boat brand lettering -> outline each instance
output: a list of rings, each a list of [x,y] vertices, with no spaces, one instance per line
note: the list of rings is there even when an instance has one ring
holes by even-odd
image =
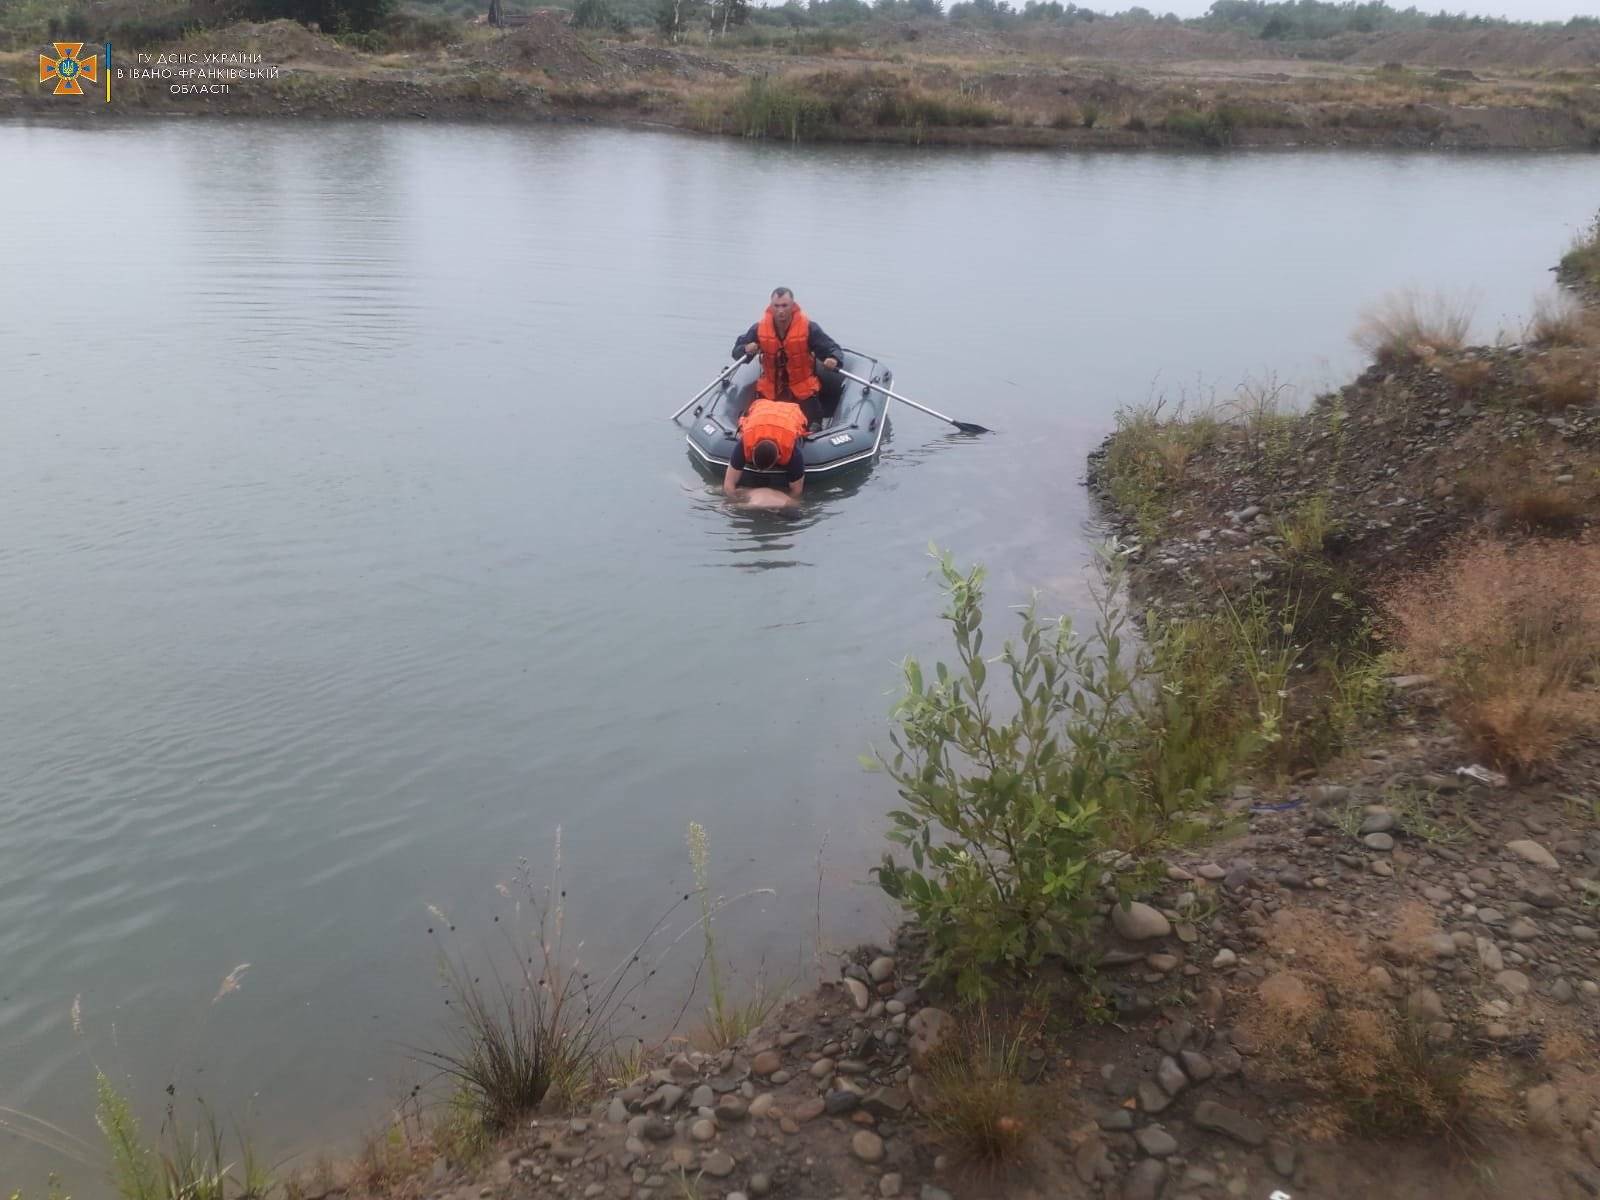
[[[843,433],[830,438],[830,444],[837,446],[847,444],[852,440],[852,436],[848,433]]]

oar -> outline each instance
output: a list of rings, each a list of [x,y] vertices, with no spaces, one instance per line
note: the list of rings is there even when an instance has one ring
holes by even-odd
[[[719,385],[737,368],[751,361],[751,357],[748,356],[729,364],[715,379],[694,396],[669,418],[675,421],[686,411],[700,399]]]
[[[870,380],[840,369],[837,373],[845,378],[877,390],[918,410],[952,425],[962,432],[977,434],[993,432],[987,428],[978,424],[956,420],[912,400]]]

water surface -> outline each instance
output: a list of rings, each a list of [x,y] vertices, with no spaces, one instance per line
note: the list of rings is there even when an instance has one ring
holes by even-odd
[[[523,855],[542,873],[562,827],[571,932],[587,962],[609,963],[688,885],[685,824],[707,826],[719,890],[776,889],[731,910],[723,946],[746,973],[807,979],[817,924],[834,943],[882,935],[891,916],[861,879],[878,854],[892,786],[856,763],[885,734],[899,658],[943,651],[928,542],[992,567],[993,621],[1037,587],[1050,608],[1083,607],[1083,458],[1126,402],[1219,394],[1269,371],[1309,389],[1341,381],[1356,364],[1346,337],[1362,305],[1406,284],[1478,292],[1482,333],[1515,327],[1595,198],[1600,168],[1592,158],[1364,154],[1086,155],[795,148],[604,130],[172,121],[90,129],[0,124],[0,730],[0,1100],[89,1136],[94,1063],[131,1086],[152,1122],[167,1081],[243,1113],[278,1151],[353,1135],[409,1082],[403,1046],[437,1037],[432,903],[479,941]],[[881,465],[859,485],[810,497],[797,520],[728,513],[664,417],[712,376],[777,283],[844,343],[884,357],[909,395],[1000,432],[975,441],[902,410]],[[36,1184],[58,1159],[0,1134],[0,1184]],[[223,976],[248,961],[241,989],[212,1004]],[[97,1195],[88,1172],[68,1170],[75,1195]]]

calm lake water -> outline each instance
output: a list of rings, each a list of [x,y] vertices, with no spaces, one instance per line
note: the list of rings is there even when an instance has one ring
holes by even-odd
[[[689,884],[686,823],[708,828],[718,890],[776,889],[729,910],[722,946],[745,978],[810,979],[817,924],[834,944],[883,935],[892,916],[867,885],[894,791],[857,756],[885,739],[900,657],[943,652],[929,541],[992,568],[992,625],[1036,587],[1048,609],[1082,609],[1089,512],[1080,483],[1084,458],[1124,402],[1218,394],[1270,371],[1310,389],[1341,382],[1357,364],[1346,337],[1362,306],[1404,285],[1478,292],[1482,333],[1517,327],[1568,239],[1600,202],[1600,159],[1366,154],[1101,155],[788,148],[612,130],[176,122],[100,129],[0,125],[0,1098],[90,1139],[95,1064],[126,1085],[153,1127],[167,1082],[243,1114],[275,1152],[328,1143],[370,1125],[415,1076],[405,1047],[438,1041],[442,1018],[429,904],[450,915],[462,947],[485,941],[522,855],[542,880],[561,827],[570,935],[589,964],[610,965]],[[884,357],[909,395],[1000,432],[976,441],[901,409],[884,459],[859,487],[810,497],[793,521],[729,514],[664,417],[713,375],[778,283],[843,343]],[[57,1166],[80,1197],[97,1195],[93,1174],[0,1131],[0,1185],[36,1185]],[[680,996],[667,986],[649,1011],[665,1024]],[[213,1004],[224,975],[245,962],[241,988]]]

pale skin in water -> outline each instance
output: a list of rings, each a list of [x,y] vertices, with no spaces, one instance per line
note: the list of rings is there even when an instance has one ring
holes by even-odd
[[[722,490],[730,500],[750,507],[767,508],[785,508],[796,504],[803,491],[804,478],[789,485],[786,491],[769,488],[740,488],[737,483],[741,472],[730,467],[725,474]],[[775,294],[769,299],[776,329],[780,337],[786,333],[795,308],[795,300],[791,294]],[[760,351],[759,343],[749,342],[744,347],[747,357],[755,357]],[[839,366],[838,360],[832,356],[822,359],[822,365],[831,371]]]

